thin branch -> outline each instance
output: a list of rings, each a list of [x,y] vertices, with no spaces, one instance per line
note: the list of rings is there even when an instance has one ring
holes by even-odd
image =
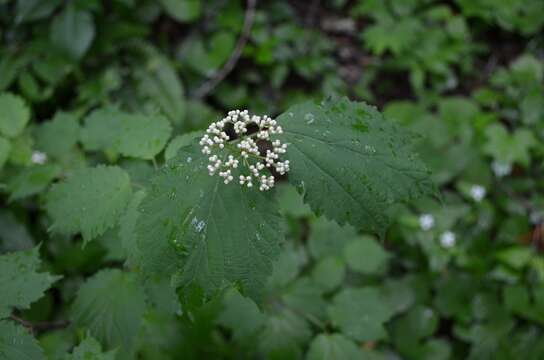
[[[247,8],[246,10],[243,28],[236,45],[229,59],[221,69],[214,74],[214,76],[205,82],[193,93],[192,97],[199,99],[208,95],[234,68],[239,59],[246,44],[249,38],[255,15],[256,4],[257,0],[247,0]]]

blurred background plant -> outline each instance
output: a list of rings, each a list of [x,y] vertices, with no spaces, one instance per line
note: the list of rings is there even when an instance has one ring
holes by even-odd
[[[170,0],[0,0],[0,252],[5,253],[39,247],[44,270],[64,276],[38,301],[0,322],[0,354],[9,359],[7,341],[16,334],[28,351],[42,351],[51,359],[63,359],[69,351],[94,353],[98,359],[253,358],[282,359],[544,359],[544,217],[544,2],[540,0],[402,0],[310,0],[306,1]],[[279,114],[293,103],[343,96],[376,104],[389,119],[408,127],[419,136],[417,146],[441,191],[441,199],[426,199],[391,210],[396,223],[381,240],[312,214],[293,187],[280,184],[281,205],[289,235],[262,302],[257,304],[231,288],[210,301],[197,290],[177,294],[163,281],[139,278],[138,271],[119,272],[130,256],[119,233],[113,230],[88,243],[79,236],[59,236],[48,233],[51,221],[41,207],[50,184],[82,168],[102,162],[117,164],[129,172],[135,188],[148,189],[153,168],[229,109],[246,108],[255,113]],[[162,124],[153,143],[141,150],[137,132],[132,143],[118,145],[125,124],[108,121],[112,112],[141,114]],[[20,328],[31,329],[37,342]],[[126,152],[140,159],[125,159]],[[132,283],[143,281],[143,290]]]

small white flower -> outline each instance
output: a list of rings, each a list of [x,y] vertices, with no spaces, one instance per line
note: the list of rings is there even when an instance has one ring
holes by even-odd
[[[433,228],[435,220],[434,221],[434,216],[430,214],[422,214],[419,218],[419,224],[421,229],[425,231],[427,231]]]
[[[470,194],[473,199],[477,202],[479,202],[485,197],[486,193],[486,188],[480,185],[473,185],[470,189]]]
[[[442,233],[440,237],[440,244],[445,248],[450,248],[454,246],[455,246],[456,238],[455,234],[453,232],[449,231],[446,231]]]
[[[509,163],[502,162],[495,160],[492,164],[492,169],[496,176],[500,178],[506,176],[510,174],[512,170],[512,165]]]
[[[265,168],[272,168],[282,176],[289,171],[289,160],[281,161],[279,156],[286,152],[287,144],[282,144],[279,139],[273,139],[275,134],[280,134],[284,131],[276,121],[267,116],[250,115],[247,110],[234,110],[228,112],[227,116],[221,120],[210,125],[199,142],[202,147],[202,153],[209,156],[208,172],[211,177],[217,173],[223,179],[225,184],[230,183],[236,176],[240,185],[252,188],[254,180],[259,183],[259,191],[265,191],[271,189],[275,183],[274,176],[271,176]],[[266,154],[262,154],[258,144],[259,141],[269,143],[273,148],[267,150]],[[259,127],[254,133],[248,134],[248,125]],[[239,169],[240,174],[233,174],[234,169]],[[234,131],[235,135],[229,136],[228,131]],[[241,172],[248,170],[246,174]]]
[[[44,152],[38,151],[33,151],[31,156],[31,160],[33,164],[44,164],[47,160],[47,156]]]

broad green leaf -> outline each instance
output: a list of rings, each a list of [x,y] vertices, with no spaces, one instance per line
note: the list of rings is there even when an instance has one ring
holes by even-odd
[[[307,360],[342,360],[351,359],[356,360],[358,359],[363,360],[363,354],[354,342],[346,338],[342,334],[320,334],[310,343],[310,347],[306,357]]]
[[[180,125],[183,121],[185,117],[186,105],[183,86],[178,75],[175,70],[165,57],[156,56],[149,59],[145,69],[138,73],[139,86],[138,88],[139,92],[144,98],[148,99],[157,104],[163,113],[175,124]]]
[[[6,162],[9,157],[9,156],[11,149],[11,145],[10,141],[0,136],[0,170],[2,169]]]
[[[370,237],[362,237],[347,244],[344,249],[344,256],[349,267],[351,270],[365,274],[371,274],[382,273],[386,268],[387,262],[389,258],[389,255],[377,241]]]
[[[122,347],[123,353],[130,352],[135,338],[138,333],[143,315],[146,309],[146,300],[144,291],[134,274],[121,271],[117,269],[106,269],[99,272],[85,282],[78,291],[72,310],[74,321],[77,326],[88,328],[93,337],[108,348]]]
[[[29,132],[25,131],[19,136],[11,140],[11,150],[9,156],[8,162],[13,165],[24,166],[30,166],[32,163],[32,157],[34,140],[33,139]]]
[[[256,332],[263,324],[265,320],[265,316],[261,312],[256,304],[249,298],[243,297],[237,290],[230,290],[225,294],[224,303],[224,308],[218,319],[218,323],[232,330],[234,339],[239,340],[246,338],[256,333]]]
[[[202,132],[198,131],[187,133],[175,137],[170,141],[165,150],[164,155],[166,161],[168,161],[175,157],[179,149],[186,146],[191,144],[195,138],[202,136]]]
[[[159,0],[167,14],[181,22],[189,22],[197,19],[201,15],[202,7],[201,0]]]
[[[17,0],[16,13],[16,22],[21,23],[28,22],[45,18],[51,15],[55,10],[62,2],[62,0],[50,0],[46,1],[38,0]]]
[[[65,357],[64,360],[115,360],[116,350],[114,350],[107,352],[103,352],[101,344],[93,338],[88,335],[78,346],[74,348],[73,352]]]
[[[285,359],[296,359],[301,357],[301,346],[311,338],[312,332],[307,322],[302,318],[290,310],[284,308],[276,313],[269,315],[266,321],[265,326],[259,337],[259,349],[269,356],[268,358]]]
[[[167,119],[160,115],[149,115],[131,114],[125,113],[111,107],[107,107],[92,112],[85,120],[85,124],[82,130],[81,139],[85,149],[93,151],[100,150],[107,151],[109,150],[118,152],[125,156],[146,159],[153,159],[164,147],[171,134],[171,127]]]
[[[10,321],[4,320],[0,322],[0,359],[5,360],[44,360],[46,359],[41,348],[35,338],[31,335],[27,329]]]
[[[343,282],[346,270],[346,267],[343,261],[337,257],[332,256],[321,259],[315,266],[312,272],[312,276],[315,282],[321,286],[326,290],[330,290],[335,288]]]
[[[118,149],[120,153],[126,156],[147,159],[153,159],[164,147],[171,134],[171,127],[167,119],[159,115],[146,116],[144,115],[130,115],[126,114],[121,117],[121,127],[118,140]]]
[[[70,3],[65,8],[60,14],[56,15],[51,24],[50,35],[51,42],[57,47],[68,55],[75,59],[80,59],[88,50],[95,36],[95,28],[94,21],[91,14],[86,11],[79,11],[74,4]]]
[[[289,181],[297,186],[316,213],[322,213],[341,224],[350,223],[358,228],[382,234],[390,221],[384,212],[393,204],[410,200],[435,191],[429,179],[429,172],[411,149],[412,136],[406,134],[391,122],[385,120],[376,109],[363,103],[355,103],[345,99],[336,101],[329,101],[321,105],[310,103],[294,106],[277,119],[284,129],[282,140],[290,144],[285,155],[290,161]]]
[[[47,154],[47,155],[59,158],[66,156],[68,152],[70,152],[79,139],[79,129],[80,129],[77,117],[69,113],[57,112],[52,120],[41,124],[36,132],[36,147]]]
[[[292,310],[299,315],[313,320],[324,321],[326,314],[326,308],[327,304],[322,296],[323,289],[311,279],[306,277],[301,277],[288,286],[283,292],[281,296],[282,301],[286,304],[288,308]]]
[[[344,246],[352,240],[358,237],[356,230],[350,225],[339,226],[335,221],[328,220],[324,217],[320,217],[311,224],[311,231],[310,231],[308,248],[312,256],[316,259],[327,256],[342,256]]]
[[[47,196],[46,203],[46,209],[53,220],[52,231],[70,235],[81,232],[86,243],[115,225],[130,199],[131,193],[130,178],[124,170],[114,166],[99,166],[94,168],[85,168],[77,171],[65,181],[53,185]]]
[[[26,309],[30,307],[30,304],[42,297],[47,289],[56,281],[62,277],[54,276],[48,273],[38,273],[37,271],[40,266],[41,262],[39,258],[39,247],[28,250],[10,253],[0,256],[0,286],[3,294],[0,298],[0,319],[10,315],[12,308]]]
[[[34,243],[33,239],[24,223],[20,222],[14,215],[13,213],[2,209],[0,212],[0,252],[10,252],[22,250],[27,250],[33,247]]]
[[[136,242],[136,236],[134,233],[135,227],[140,215],[138,208],[146,194],[145,190],[141,190],[135,193],[134,193],[130,201],[124,214],[120,220],[119,235],[124,249],[127,255],[127,259],[130,265],[134,265],[135,262],[138,261],[140,254]]]
[[[503,125],[498,124],[494,124],[486,128],[486,133],[487,141],[484,145],[483,152],[491,156],[496,160],[502,163],[511,164],[516,162],[527,167],[530,163],[530,149],[537,145],[537,141],[532,132],[524,128],[519,128],[513,133],[509,133]]]
[[[22,98],[9,93],[0,93],[0,109],[3,109],[0,113],[0,133],[9,138],[13,138],[21,135],[30,118],[30,111]]]
[[[83,147],[88,151],[108,150],[113,148],[120,136],[120,130],[122,126],[120,120],[123,113],[115,107],[103,107],[92,112],[85,118],[83,127],[80,134]]]
[[[384,323],[389,320],[393,312],[378,288],[371,287],[366,287],[362,288],[348,288],[343,290],[333,298],[333,304],[329,307],[328,312],[330,318],[333,324],[339,328],[344,334],[358,341],[373,341],[383,339],[386,335]]]
[[[139,249],[146,256],[142,258],[142,266],[146,271],[168,275],[176,273],[175,282],[184,286],[194,282],[209,293],[231,282],[239,283],[246,293],[256,297],[272,270],[272,264],[279,252],[279,244],[283,237],[275,203],[271,193],[263,193],[234,184],[225,185],[220,177],[209,175],[206,167],[209,159],[201,153],[199,146],[190,146],[180,150],[177,157],[169,163],[154,180],[151,190],[143,201],[140,207],[141,214],[135,232]]]
[[[53,164],[51,165],[38,165],[23,169],[9,180],[7,187],[10,193],[9,202],[40,193],[43,190],[50,184],[50,182],[60,174],[61,170],[60,166]]]

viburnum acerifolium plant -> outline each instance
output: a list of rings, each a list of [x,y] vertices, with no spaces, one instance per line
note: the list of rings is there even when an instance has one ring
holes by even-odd
[[[280,156],[286,152],[287,144],[280,141],[276,136],[283,133],[282,127],[274,120],[268,116],[251,115],[247,110],[233,110],[228,112],[227,116],[219,121],[213,123],[207,128],[206,133],[201,139],[199,143],[202,147],[202,153],[209,156],[209,164],[207,168],[210,176],[217,174],[224,179],[225,184],[229,183],[235,178],[233,173],[237,168],[239,184],[252,188],[254,180],[259,182],[259,191],[271,190],[275,183],[275,177],[265,169],[273,170],[282,176],[289,171],[289,160],[281,161]]]

